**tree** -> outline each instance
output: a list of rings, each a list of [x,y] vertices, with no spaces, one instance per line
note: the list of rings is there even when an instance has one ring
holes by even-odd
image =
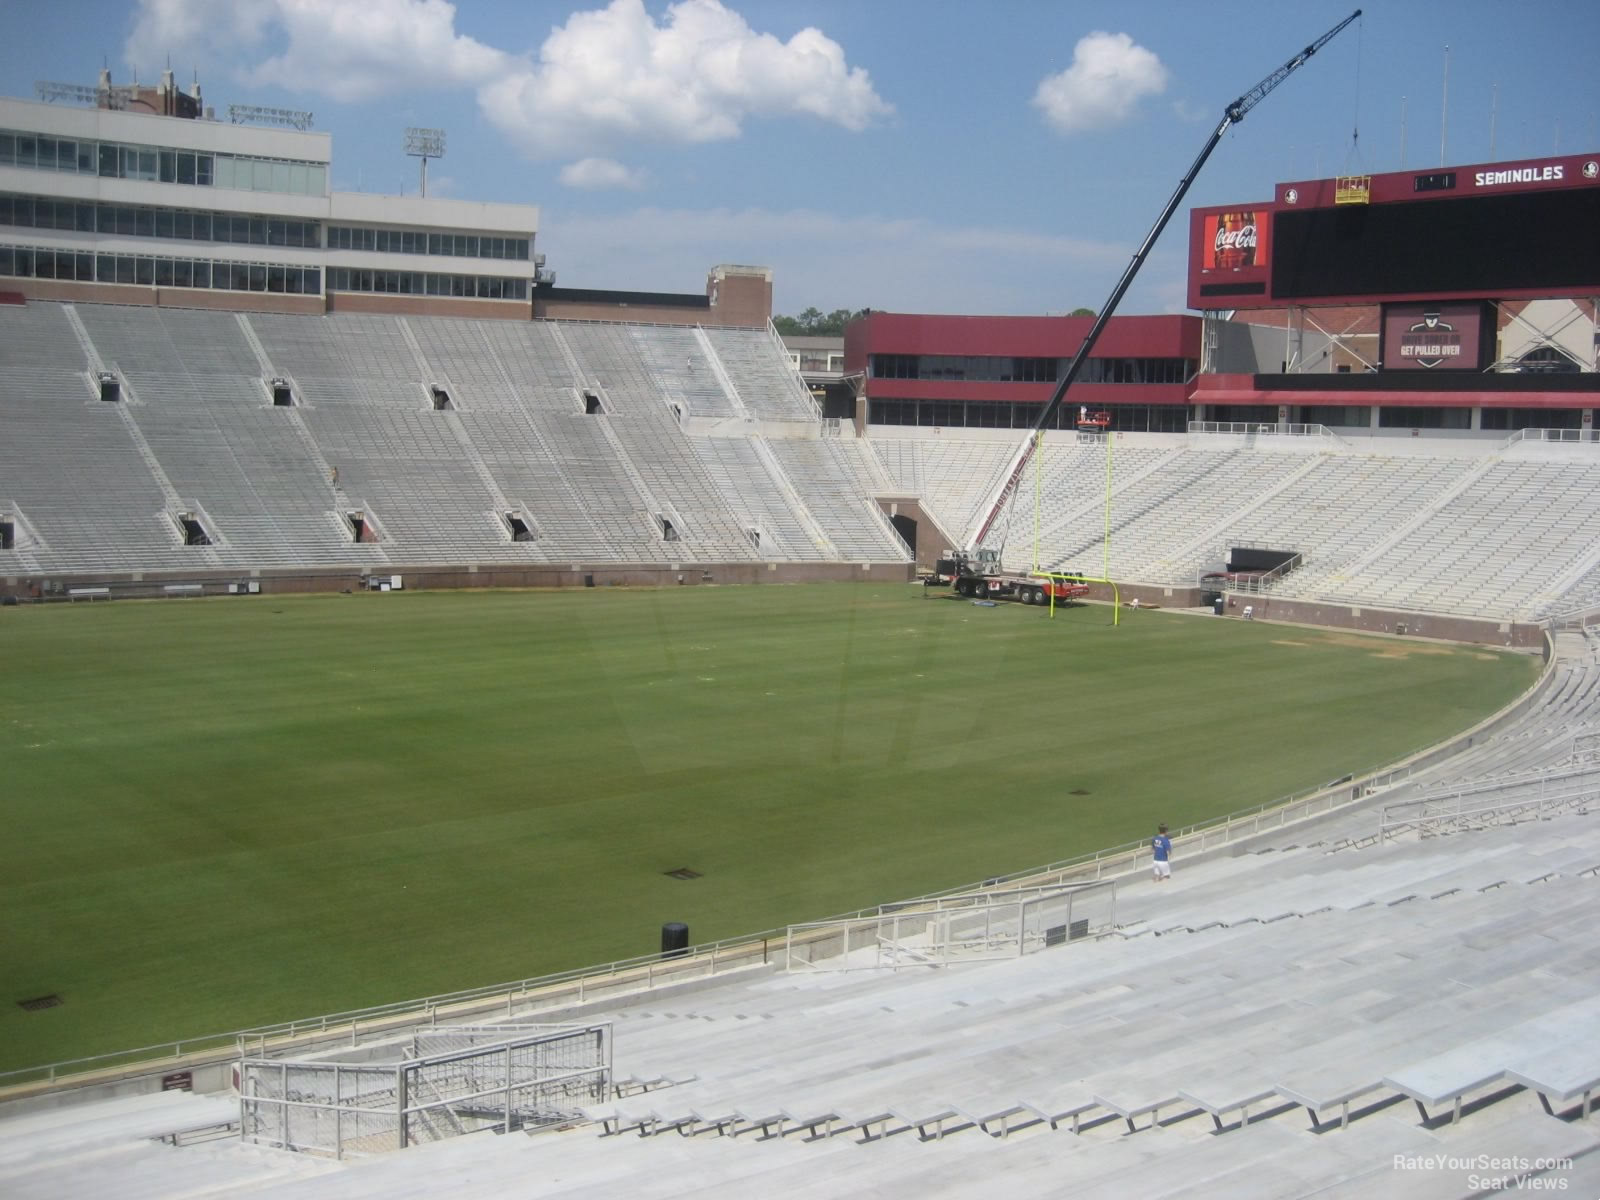
[[[773,316],[773,325],[781,336],[842,336],[846,325],[857,318],[866,315],[870,310],[864,308],[853,312],[847,309],[837,309],[825,315],[814,307],[809,307],[797,316]]]
[[[1097,314],[1095,310],[1084,307],[1080,307],[1071,311],[1068,315],[1074,317],[1095,317]]]

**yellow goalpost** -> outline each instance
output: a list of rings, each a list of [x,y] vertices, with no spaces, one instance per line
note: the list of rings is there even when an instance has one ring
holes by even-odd
[[[1104,523],[1102,543],[1102,576],[1096,577],[1081,574],[1045,571],[1040,568],[1040,518],[1044,463],[1044,430],[1034,433],[1035,442],[1033,450],[1034,480],[1034,503],[1030,574],[1064,582],[1102,583],[1110,587],[1113,597],[1113,626],[1120,625],[1120,592],[1117,583],[1109,577],[1109,554],[1111,538],[1111,507],[1113,472],[1113,453],[1114,439],[1109,429],[1105,432],[1106,454],[1104,504]],[[1053,593],[1049,604],[1053,619],[1056,606]]]

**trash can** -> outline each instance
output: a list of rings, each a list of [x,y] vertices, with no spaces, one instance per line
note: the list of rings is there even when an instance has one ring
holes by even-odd
[[[1223,596],[1219,595],[1213,601],[1212,607],[1215,615],[1224,615],[1225,607],[1225,600]]]
[[[679,922],[668,922],[661,926],[661,958],[680,957],[686,955],[689,942],[689,930],[687,924]]]

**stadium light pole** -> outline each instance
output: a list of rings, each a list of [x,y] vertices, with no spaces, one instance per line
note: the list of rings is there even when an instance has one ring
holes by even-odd
[[[428,158],[443,158],[445,151],[445,131],[441,129],[410,127],[405,130],[405,151],[408,156],[419,157],[421,161],[420,174],[420,195],[426,198],[427,168]]]

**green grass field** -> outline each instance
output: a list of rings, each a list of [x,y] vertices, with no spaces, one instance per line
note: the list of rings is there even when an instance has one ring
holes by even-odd
[[[0,700],[4,838],[0,840],[1,1070],[501,981],[655,951],[662,921],[688,921],[695,942],[731,936],[952,886],[1142,837],[1161,819],[1176,827],[1391,760],[1489,714],[1532,683],[1538,663],[1529,656],[1144,611],[1111,628],[1109,609],[980,608],[900,584],[776,587],[268,597],[3,609],[5,684]],[[15,1002],[52,992],[66,1003],[30,1014]],[[688,883],[662,873],[681,866],[703,873]]]

